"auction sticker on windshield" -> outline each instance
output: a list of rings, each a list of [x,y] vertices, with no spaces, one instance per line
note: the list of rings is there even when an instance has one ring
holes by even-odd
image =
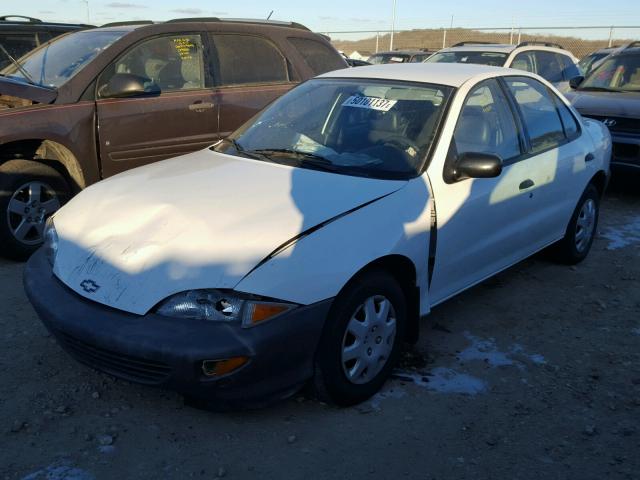
[[[358,95],[352,95],[341,105],[347,107],[353,107],[370,109],[387,112],[397,103],[397,100],[391,100],[373,97],[370,97]]]

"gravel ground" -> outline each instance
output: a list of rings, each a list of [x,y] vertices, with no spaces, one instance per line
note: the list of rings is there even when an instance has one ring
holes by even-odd
[[[371,401],[350,409],[331,408],[301,395],[261,411],[219,414],[186,407],[178,395],[113,379],[76,363],[64,353],[38,320],[21,288],[22,264],[0,262],[0,478],[46,480],[228,478],[320,479],[329,478],[492,479],[640,479],[640,191],[637,180],[612,186],[604,202],[598,236],[588,260],[576,267],[557,266],[540,255],[524,262],[438,307],[423,325],[419,344],[405,356],[393,380]]]

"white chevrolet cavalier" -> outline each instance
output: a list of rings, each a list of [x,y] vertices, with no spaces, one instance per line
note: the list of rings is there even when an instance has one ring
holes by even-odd
[[[509,69],[468,65],[412,64],[365,67],[329,73],[298,86],[240,129],[211,148],[123,173],[86,189],[62,208],[48,226],[45,246],[28,261],[24,284],[36,311],[64,348],[80,361],[121,378],[167,387],[215,405],[253,405],[285,397],[310,380],[320,398],[343,406],[363,401],[377,391],[391,372],[404,341],[416,340],[419,319],[437,304],[550,245],[562,262],[575,263],[584,259],[592,244],[598,219],[599,202],[608,180],[611,139],[603,124],[582,118],[550,84],[534,75]]]

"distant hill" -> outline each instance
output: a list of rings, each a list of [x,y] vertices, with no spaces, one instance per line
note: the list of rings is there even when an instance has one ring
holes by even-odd
[[[418,49],[422,48],[437,50],[443,48],[443,29],[421,29],[396,32],[394,36],[394,49]],[[540,34],[522,34],[519,41],[538,41],[551,42],[559,44],[579,58],[597,49],[608,46],[608,40],[587,40],[576,37]],[[456,43],[466,41],[473,41],[499,43],[510,43],[510,31],[495,32],[461,29],[447,30],[446,46],[450,46]],[[333,43],[335,47],[348,55],[355,51],[376,52],[376,36],[355,41],[342,40],[336,37],[340,34],[334,34]],[[379,51],[385,51],[389,49],[390,34],[379,35],[378,41],[379,45]],[[616,39],[613,44],[618,45],[630,42],[630,39]],[[516,30],[513,35],[513,43],[518,42],[518,34]]]

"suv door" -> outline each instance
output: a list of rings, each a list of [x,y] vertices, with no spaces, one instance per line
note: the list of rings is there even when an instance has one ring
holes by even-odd
[[[99,77],[97,83],[97,119],[100,158],[103,178],[122,171],[149,163],[201,149],[215,142],[218,137],[218,111],[207,66],[202,35],[198,33],[176,33],[151,38],[138,43],[110,65]],[[160,90],[160,94],[135,96],[131,98],[104,98],[108,83],[119,74],[132,74],[146,79],[145,85]]]
[[[538,250],[563,236],[569,219],[582,191],[592,174],[588,166],[589,157],[588,142],[574,142],[581,134],[579,124],[567,106],[549,89],[538,80],[528,77],[504,77],[504,82],[513,99],[522,121],[527,141],[527,155],[520,163],[529,186],[523,191],[530,195],[533,201],[526,213],[528,217],[527,230],[530,240],[532,251]]]
[[[288,61],[275,44],[266,38],[258,35],[227,33],[211,33],[213,74],[216,87],[215,92],[219,107],[219,131],[221,137],[226,137],[232,132],[271,102],[285,93],[298,83],[293,78],[293,72]]]
[[[433,189],[438,222],[436,256],[432,280],[429,290],[433,302],[437,303],[505,268],[531,253],[531,237],[527,228],[529,221],[527,214],[531,211],[529,194],[522,189],[522,182],[527,179],[527,173],[520,161],[524,147],[524,141],[507,95],[494,78],[477,84],[468,94],[456,124],[442,178],[431,174],[430,178]],[[496,154],[503,159],[503,173],[496,178],[454,180],[448,178],[447,172],[454,168],[461,155],[468,152]]]

